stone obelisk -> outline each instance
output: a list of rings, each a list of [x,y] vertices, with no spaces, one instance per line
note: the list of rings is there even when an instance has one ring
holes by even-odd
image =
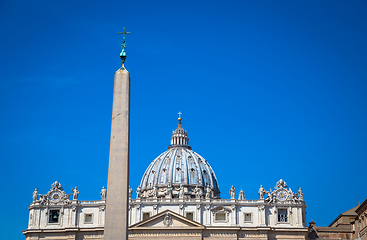
[[[123,36],[122,51],[120,55],[122,62],[122,67],[115,72],[114,83],[113,104],[111,130],[110,149],[108,177],[106,208],[106,213],[104,229],[104,240],[128,240],[128,204],[129,194],[129,152],[130,138],[129,134],[130,126],[130,79],[129,72],[125,69],[124,64],[126,57],[125,46],[125,34],[128,34],[124,27]]]

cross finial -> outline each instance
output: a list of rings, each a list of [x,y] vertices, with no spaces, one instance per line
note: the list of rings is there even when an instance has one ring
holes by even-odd
[[[126,58],[126,54],[125,50],[126,46],[125,36],[126,34],[130,34],[130,32],[126,32],[125,29],[125,27],[123,27],[123,32],[118,32],[118,34],[122,34],[123,36],[123,41],[121,45],[122,49],[121,54],[120,52],[120,57],[123,63],[124,63],[124,62]]]
[[[181,119],[181,117],[182,113],[180,112],[178,113],[179,117],[178,119],[181,124],[182,117]]]

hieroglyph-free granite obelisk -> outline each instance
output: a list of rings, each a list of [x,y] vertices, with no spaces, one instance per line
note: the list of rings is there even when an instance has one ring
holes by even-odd
[[[112,115],[109,164],[108,177],[106,208],[106,215],[104,229],[104,240],[128,240],[128,218],[129,174],[129,152],[130,138],[129,134],[130,126],[130,79],[129,72],[125,69],[124,64],[126,58],[125,47],[125,34],[128,34],[124,27],[123,36],[122,51],[120,55],[122,62],[122,67],[115,72],[114,81],[113,106]]]

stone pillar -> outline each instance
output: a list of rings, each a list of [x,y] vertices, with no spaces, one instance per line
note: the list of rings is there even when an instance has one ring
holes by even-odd
[[[35,210],[36,209],[31,209],[29,213],[29,216],[28,229],[34,227],[32,226],[36,225],[34,220],[35,218],[35,213],[36,215]]]
[[[141,221],[141,209],[140,205],[136,205],[136,214],[135,218],[136,216],[135,222],[137,222]]]
[[[202,208],[200,204],[197,204],[196,207],[197,211],[196,212],[196,221],[202,224],[201,213],[202,212]]]
[[[266,216],[265,207],[264,205],[260,205],[259,207],[258,205],[258,224],[261,226],[265,226],[266,224]]]
[[[99,207],[99,216],[98,225],[100,226],[104,226],[105,220],[105,207],[106,206],[102,205],[100,206]]]
[[[77,225],[76,226],[77,216],[77,208],[76,206],[72,206],[71,211],[71,213],[70,220],[71,218],[70,227],[76,227]]]
[[[63,225],[64,213],[64,209],[63,206],[60,210],[59,215],[59,222],[61,228]]]
[[[129,185],[129,150],[130,140],[129,136],[130,124],[130,77],[128,72],[123,66],[115,73],[114,86],[113,103],[111,128],[110,151],[108,178],[105,221],[104,232],[104,239],[107,240],[128,239],[128,215]]]
[[[231,218],[230,225],[232,226],[236,226],[237,222],[236,220],[237,216],[237,210],[236,205],[232,205],[231,208],[232,212],[231,210],[230,216],[231,214]]]
[[[206,217],[206,225],[211,225],[211,218],[210,209],[210,205],[206,205],[205,207]]]
[[[292,227],[294,225],[293,221],[294,221],[293,211],[292,207],[289,207],[288,210],[289,215],[288,220],[289,223]]]
[[[47,227],[48,223],[49,215],[49,210],[47,206],[43,211],[44,219],[44,224],[43,222],[44,227]]]

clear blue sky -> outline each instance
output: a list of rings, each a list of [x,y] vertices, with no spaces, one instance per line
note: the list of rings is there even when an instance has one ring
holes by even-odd
[[[119,53],[122,36],[117,34],[125,26],[131,33],[127,38],[127,66],[132,78],[131,103],[131,186],[136,189],[146,168],[153,159],[167,149],[172,130],[177,127],[177,112],[183,112],[183,126],[188,132],[193,149],[209,161],[217,176],[223,198],[229,198],[229,190],[232,184],[238,189],[242,186],[247,199],[256,199],[260,183],[268,190],[282,177],[294,191],[302,187],[307,206],[307,221],[314,220],[319,225],[326,226],[342,212],[348,210],[367,198],[366,172],[367,118],[367,5],[365,1],[154,1],[18,1],[2,0],[0,4],[0,68],[1,72],[0,93],[1,110],[0,127],[0,157],[2,165],[0,175],[2,186],[0,229],[6,239],[24,239],[20,231],[27,228],[29,206],[34,188],[38,188],[41,194],[46,193],[55,180],[60,181],[67,192],[77,185],[81,200],[100,199],[99,191],[107,182],[108,160],[114,72],[120,67]]]

